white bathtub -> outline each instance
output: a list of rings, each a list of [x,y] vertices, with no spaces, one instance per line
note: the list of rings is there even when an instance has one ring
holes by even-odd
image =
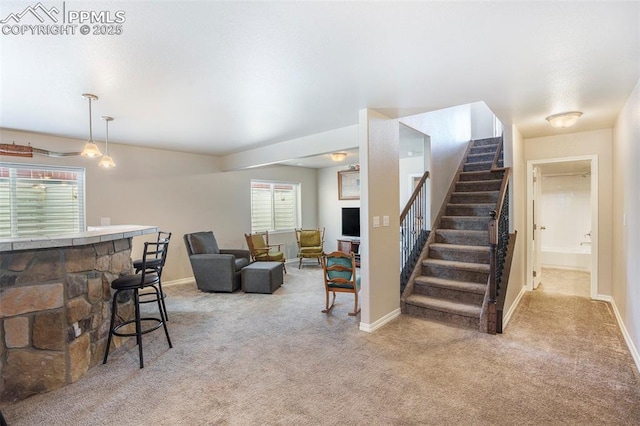
[[[578,270],[590,272],[591,270],[591,249],[590,245],[583,245],[576,248],[542,248],[541,257],[541,266],[543,267]]]

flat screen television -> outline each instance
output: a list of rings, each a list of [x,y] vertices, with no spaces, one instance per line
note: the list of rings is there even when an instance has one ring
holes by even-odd
[[[360,207],[342,207],[342,235],[350,237],[360,237]]]

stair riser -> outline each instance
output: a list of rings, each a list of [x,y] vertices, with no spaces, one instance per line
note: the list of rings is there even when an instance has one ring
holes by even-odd
[[[453,325],[478,330],[479,328],[479,318],[474,318],[448,313],[418,306],[407,303],[403,303],[403,307],[402,312],[406,314]]]
[[[473,155],[474,154],[480,154],[491,153],[495,154],[496,151],[498,146],[497,144],[493,145],[475,146],[474,146],[470,149],[469,154]]]
[[[489,251],[461,250],[461,249],[438,247],[430,247],[429,251],[428,258],[435,259],[457,261],[473,263],[478,263],[489,264]]]
[[[493,153],[482,153],[480,154],[470,154],[467,156],[466,163],[488,162],[492,162],[494,158],[495,154]]]
[[[460,269],[447,267],[439,265],[428,264],[426,265],[423,264],[422,271],[422,275],[455,280],[460,281],[464,281],[476,283],[486,284],[488,279],[488,273],[486,272],[471,271]]]
[[[461,182],[457,182],[455,186],[456,192],[462,192],[485,191],[499,191],[501,188],[502,180],[494,180],[492,181],[479,181]]]
[[[446,216],[468,216],[485,217],[489,218],[491,211],[495,210],[495,206],[491,205],[487,206],[470,206],[464,205],[448,204],[445,213]]]
[[[496,203],[498,198],[499,192],[495,191],[494,192],[484,193],[481,192],[477,193],[469,192],[471,193],[460,192],[456,192],[452,194],[450,202],[452,204],[463,204],[486,203]]]
[[[467,172],[470,171],[486,171],[491,169],[492,165],[491,163],[487,163],[481,162],[483,163],[466,163],[463,168],[463,171]]]
[[[455,234],[437,231],[436,232],[436,243],[455,244],[464,245],[483,246],[487,246],[489,242],[488,241],[488,232],[478,236],[475,235]]]
[[[470,230],[487,231],[489,218],[477,218],[476,220],[457,218],[442,218],[440,224],[440,229]]]
[[[486,171],[482,173],[461,173],[459,179],[460,182],[478,181],[493,180],[502,179],[502,173]]]
[[[420,294],[428,296],[470,304],[481,306],[485,295],[470,292],[462,291],[416,283],[414,285],[414,294]]]

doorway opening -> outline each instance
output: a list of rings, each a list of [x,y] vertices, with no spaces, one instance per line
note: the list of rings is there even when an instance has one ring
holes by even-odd
[[[598,239],[598,178],[597,155],[529,161],[527,165],[527,288],[534,291],[540,283],[553,282],[554,290],[567,294],[581,295],[596,299],[598,295],[597,267],[598,263],[597,243]],[[562,284],[567,288],[559,288]]]

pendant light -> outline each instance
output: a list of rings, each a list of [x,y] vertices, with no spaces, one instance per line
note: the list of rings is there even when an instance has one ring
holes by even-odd
[[[101,119],[105,120],[106,128],[105,149],[105,153],[100,160],[99,165],[104,168],[111,168],[115,167],[115,163],[109,155],[108,146],[108,128],[109,122],[114,120],[113,117],[107,116],[101,116]]]
[[[82,95],[82,96],[89,101],[89,140],[87,141],[81,154],[83,156],[91,158],[99,156],[102,154],[101,152],[93,140],[92,133],[92,120],[91,105],[92,101],[98,100],[98,97],[95,95],[86,93]]]

